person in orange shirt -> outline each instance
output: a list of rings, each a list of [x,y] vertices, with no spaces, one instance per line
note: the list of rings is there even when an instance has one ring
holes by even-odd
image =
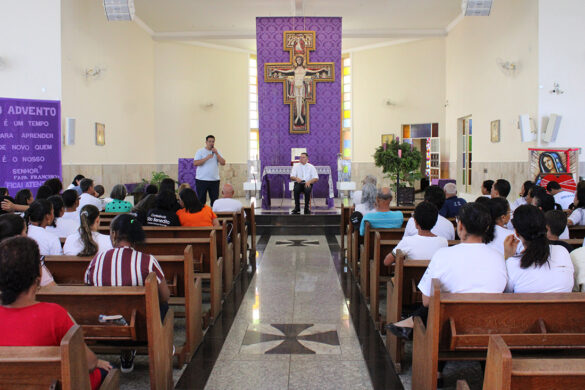
[[[182,226],[198,227],[203,226],[219,226],[219,222],[216,215],[209,206],[201,204],[194,190],[187,188],[181,191],[179,195],[180,199],[179,203],[183,208],[177,211],[177,215]]]

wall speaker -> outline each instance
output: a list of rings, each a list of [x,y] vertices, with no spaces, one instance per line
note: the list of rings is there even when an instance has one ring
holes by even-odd
[[[559,129],[562,116],[555,114],[551,114],[549,118],[548,123],[542,135],[542,140],[548,143],[555,142],[558,134]]]
[[[493,0],[462,0],[462,10],[465,16],[490,16],[491,8]]]
[[[521,141],[524,142],[529,142],[534,141],[535,137],[535,133],[532,132],[531,120],[528,114],[524,114],[519,116],[519,128],[521,131]]]
[[[74,145],[75,141],[75,130],[76,122],[75,118],[66,117],[65,140],[65,145]]]

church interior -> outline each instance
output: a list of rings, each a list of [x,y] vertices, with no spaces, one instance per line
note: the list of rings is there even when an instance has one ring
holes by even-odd
[[[585,389],[585,248],[585,158],[581,153],[585,137],[579,120],[585,105],[585,3],[580,0],[285,0],[258,1],[58,0],[0,0],[0,191],[0,299],[12,284],[2,273],[9,246],[19,244],[3,230],[5,215],[16,215],[40,249],[41,287],[0,306],[0,323],[7,320],[25,297],[64,306],[75,324],[58,344],[14,344],[10,325],[0,325],[0,388],[141,389]],[[30,230],[58,225],[57,206],[53,203],[50,221],[34,219],[39,187],[55,177],[63,184],[56,192],[67,214],[66,190],[76,189],[81,202],[86,191],[77,174],[103,189],[92,224],[73,206],[81,248],[93,242],[94,252],[43,253],[43,246]],[[133,256],[132,283],[90,283],[90,267],[104,256],[126,246],[152,260],[143,279]],[[498,278],[479,261],[492,256],[504,267],[502,288],[454,288],[448,272],[467,268],[471,279]],[[151,225],[146,215],[163,204],[162,179],[172,178],[173,224]],[[102,376],[101,386],[87,383],[85,355],[93,352]],[[122,215],[139,221],[141,239],[122,238]],[[210,213],[209,225],[190,225],[182,214]],[[442,240],[436,252],[420,252],[430,237]],[[560,281],[564,274],[570,286],[544,288],[541,280]],[[130,203],[123,212],[107,208],[111,200]],[[240,205],[232,210],[216,208],[226,198]],[[30,188],[31,200],[19,203],[16,193]],[[41,284],[43,266],[50,270],[51,285]],[[467,244],[486,248],[460,255]],[[70,234],[56,236],[66,250]],[[96,234],[103,236],[110,250],[104,252]],[[443,219],[449,232],[444,236],[437,228]],[[84,242],[84,223],[93,231]],[[470,262],[447,265],[459,256]],[[150,197],[150,209],[136,210]],[[556,274],[538,279],[545,268]],[[555,219],[565,223],[556,235]],[[423,213],[434,220],[427,229]],[[132,368],[124,366],[129,352]]]

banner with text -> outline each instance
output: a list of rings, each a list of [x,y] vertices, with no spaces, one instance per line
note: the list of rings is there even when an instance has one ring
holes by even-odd
[[[25,188],[31,189],[35,193],[45,180],[56,177],[61,178],[60,101],[50,101],[6,98],[0,98],[0,187],[7,187],[12,197],[19,190]]]

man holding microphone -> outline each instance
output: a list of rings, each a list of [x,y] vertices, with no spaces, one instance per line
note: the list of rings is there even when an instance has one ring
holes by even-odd
[[[210,204],[212,207],[214,202],[219,196],[219,185],[220,181],[218,164],[225,165],[226,161],[225,160],[214,146],[215,138],[212,134],[206,137],[206,143],[205,147],[198,150],[195,155],[194,160],[194,165],[198,167],[196,173],[196,189],[197,195],[201,203],[205,205],[207,193],[209,192]]]

